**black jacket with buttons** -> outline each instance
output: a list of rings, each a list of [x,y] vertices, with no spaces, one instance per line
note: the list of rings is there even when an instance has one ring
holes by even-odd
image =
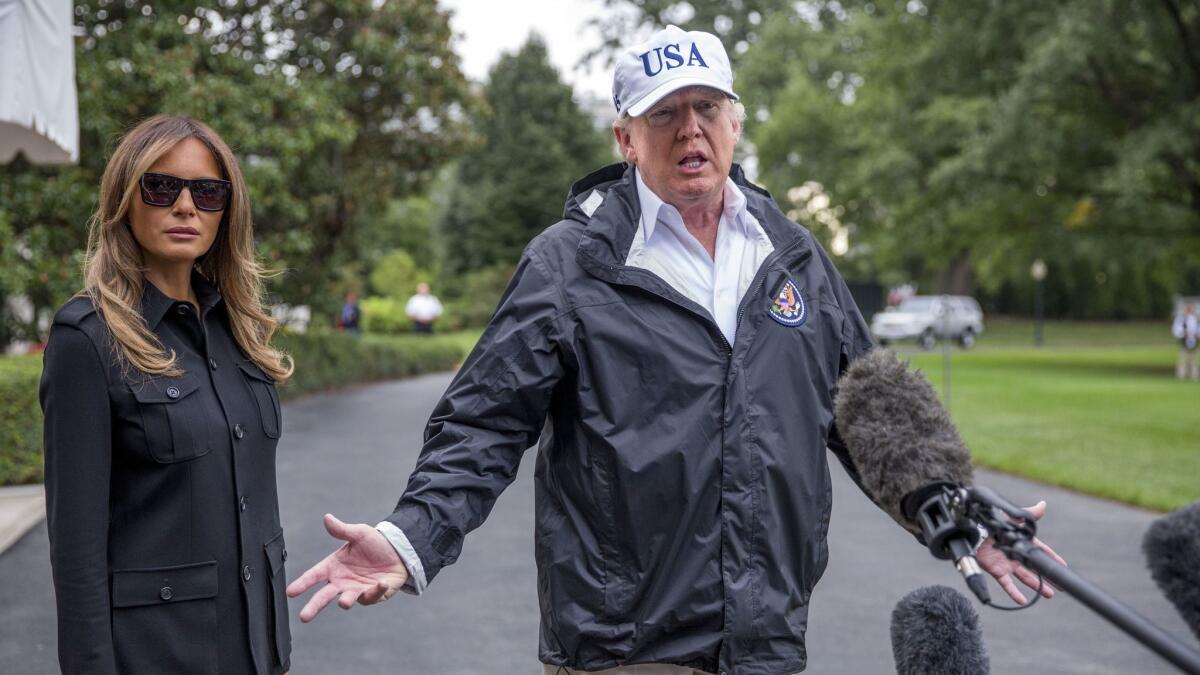
[[[141,314],[184,371],[181,377],[149,377],[117,360],[114,342],[89,299],[77,296],[57,313],[46,350],[40,392],[43,411],[47,513],[58,618],[59,658],[63,673],[279,673],[288,670],[290,647],[284,568],[285,551],[277,501],[274,453],[282,425],[274,381],[247,359],[234,341],[220,294],[200,276],[193,275],[201,315],[188,303],[171,300],[147,281],[142,300]]]

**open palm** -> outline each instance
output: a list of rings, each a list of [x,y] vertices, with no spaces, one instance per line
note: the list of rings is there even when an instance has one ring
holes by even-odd
[[[324,516],[324,525],[331,536],[344,542],[342,546],[305,572],[287,587],[287,596],[295,598],[314,586],[327,581],[309,600],[300,612],[300,619],[304,622],[310,621],[336,597],[342,609],[349,609],[357,602],[364,605],[373,604],[392,597],[407,581],[407,569],[390,543],[376,529],[365,524],[346,524],[330,514]]]
[[[976,554],[976,558],[982,568],[994,577],[1005,592],[1019,605],[1025,605],[1028,601],[1013,580],[1014,576],[1031,589],[1037,589],[1039,585],[1038,575],[1018,562],[1010,559],[993,545],[993,540],[990,536],[979,548]],[[1035,538],[1034,543],[1058,562],[1066,566],[1067,562],[1048,546]],[[1046,503],[1043,501],[1026,509],[1038,521],[1046,512]],[[1041,583],[1041,594],[1047,598],[1053,597],[1054,591],[1049,582]]]

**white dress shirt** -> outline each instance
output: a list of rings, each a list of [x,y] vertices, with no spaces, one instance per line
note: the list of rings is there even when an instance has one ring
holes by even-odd
[[[418,293],[410,298],[406,305],[406,314],[415,320],[424,323],[429,323],[441,316],[443,312],[443,308],[437,297],[431,294],[422,294]]]
[[[714,256],[710,257],[704,247],[687,229],[678,210],[665,202],[644,183],[639,171],[635,175],[641,209],[641,220],[626,260],[626,265],[645,269],[656,274],[681,294],[707,311],[731,346],[735,343],[738,307],[763,261],[775,248],[757,220],[747,209],[745,195],[731,179],[726,179],[723,206],[718,226]]]
[[[708,312],[731,346],[735,343],[738,307],[763,261],[773,252],[774,246],[757,220],[746,208],[746,196],[730,178],[725,183],[723,207],[718,225],[714,259],[687,229],[678,210],[665,202],[644,183],[639,172],[634,170],[642,216],[626,259],[626,265],[647,270],[659,276],[673,288]],[[375,527],[389,540],[408,568],[409,578],[402,591],[418,595],[423,592],[427,582],[420,559],[404,533],[392,523],[384,520]],[[679,673],[691,673],[690,669],[679,668]]]

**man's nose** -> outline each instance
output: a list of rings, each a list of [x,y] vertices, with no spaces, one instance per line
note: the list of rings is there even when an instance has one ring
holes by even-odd
[[[686,106],[681,109],[681,117],[677,133],[677,137],[682,140],[699,136],[701,132],[699,114],[690,106]]]

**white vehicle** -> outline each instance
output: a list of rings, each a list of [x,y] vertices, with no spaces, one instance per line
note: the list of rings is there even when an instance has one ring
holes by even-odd
[[[975,345],[976,338],[983,330],[983,314],[977,301],[969,296],[939,296],[912,296],[896,306],[874,315],[871,325],[871,332],[882,346],[894,341],[914,339],[922,349],[931,349],[939,338],[957,340],[965,350]]]

